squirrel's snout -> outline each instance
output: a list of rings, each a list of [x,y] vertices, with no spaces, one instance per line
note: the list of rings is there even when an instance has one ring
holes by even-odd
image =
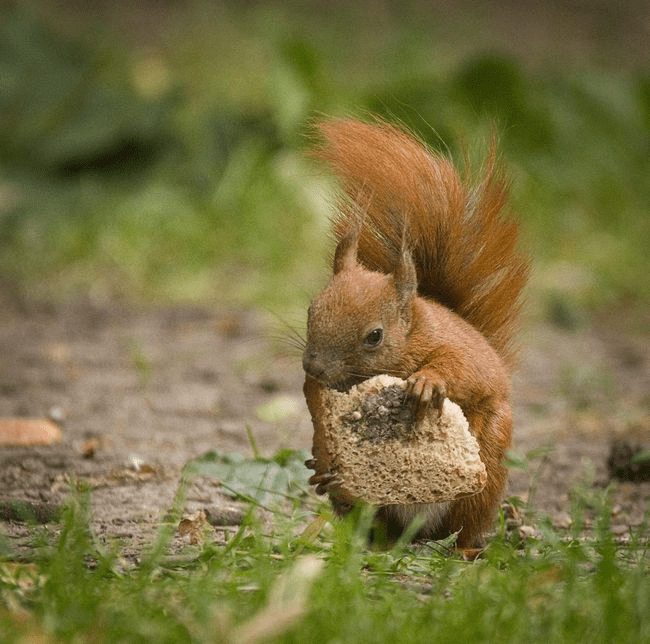
[[[350,379],[345,377],[340,359],[335,355],[328,351],[324,352],[318,352],[314,350],[305,350],[302,362],[305,373],[310,377],[327,387],[333,388],[339,391],[347,391],[353,383]]]
[[[322,379],[326,372],[326,370],[322,362],[318,358],[317,353],[313,350],[306,350],[303,354],[302,363],[305,373],[317,379]]]

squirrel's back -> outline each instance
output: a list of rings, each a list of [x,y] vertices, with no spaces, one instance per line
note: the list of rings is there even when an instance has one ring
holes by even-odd
[[[465,185],[449,160],[431,151],[412,135],[397,127],[381,121],[370,124],[348,119],[331,119],[319,125],[324,144],[314,154],[328,163],[340,180],[347,199],[340,210],[340,219],[335,222],[335,234],[339,239],[361,214],[365,217],[357,254],[358,261],[368,269],[388,273],[393,271],[404,242],[412,253],[418,276],[418,292],[423,297],[436,300],[465,319],[482,333],[507,364],[512,360],[512,340],[520,307],[520,297],[528,276],[528,264],[516,248],[518,233],[516,222],[502,214],[508,195],[508,185],[493,151],[488,158],[483,176],[474,186]]]

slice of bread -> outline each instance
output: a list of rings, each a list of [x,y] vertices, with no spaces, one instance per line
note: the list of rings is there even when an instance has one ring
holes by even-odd
[[[444,502],[481,492],[487,480],[485,467],[479,456],[479,447],[459,406],[445,398],[441,415],[434,409],[420,423],[415,423],[413,412],[405,401],[406,381],[386,375],[380,375],[365,381],[345,393],[323,388],[319,407],[321,418],[314,418],[314,454],[317,473],[330,472],[340,480],[335,493],[338,498],[350,502],[359,499],[382,505]]]

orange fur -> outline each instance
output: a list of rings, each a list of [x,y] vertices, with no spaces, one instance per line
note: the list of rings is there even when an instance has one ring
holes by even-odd
[[[328,386],[344,388],[379,373],[390,373],[408,380],[411,395],[420,411],[439,403],[443,395],[460,404],[479,443],[489,480],[481,494],[451,503],[423,528],[423,535],[437,538],[460,529],[459,547],[475,546],[492,523],[507,477],[502,461],[511,436],[510,376],[513,360],[512,342],[529,266],[516,249],[518,228],[513,220],[502,215],[508,196],[507,183],[492,151],[479,185],[468,188],[448,160],[430,151],[410,134],[386,122],[368,123],[344,119],[326,121],[318,127],[325,143],[314,154],[329,165],[339,179],[345,195],[333,227],[338,243],[332,280],[311,305],[303,364],[307,373],[305,395],[316,427],[319,421],[319,389]],[[416,509],[384,507],[377,514],[389,533],[398,532]],[[369,346],[368,332],[376,326],[384,333],[380,346]],[[315,454],[317,476],[327,469]],[[329,491],[336,508],[335,490]]]

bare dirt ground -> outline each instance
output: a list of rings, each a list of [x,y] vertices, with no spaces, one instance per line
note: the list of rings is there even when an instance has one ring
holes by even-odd
[[[92,525],[100,539],[119,543],[126,558],[136,558],[154,535],[173,502],[183,464],[208,450],[251,452],[246,427],[250,427],[263,454],[270,456],[280,447],[310,448],[312,429],[301,391],[302,376],[299,358],[277,349],[261,316],[253,311],[176,308],[139,310],[118,305],[102,308],[86,303],[50,305],[4,301],[0,307],[0,417],[55,417],[61,419],[63,441],[51,447],[0,447],[0,532],[18,552],[29,543],[32,527],[19,520],[12,501],[23,500],[33,509],[38,521],[57,529],[53,516],[69,494],[74,479],[86,482],[92,489]],[[519,454],[547,446],[550,452],[533,460],[527,473],[512,471],[509,494],[531,499],[534,509],[548,514],[559,528],[568,528],[572,492],[579,482],[600,490],[610,485],[613,492],[612,530],[623,540],[641,523],[650,501],[650,482],[613,481],[608,474],[607,463],[612,437],[623,437],[633,445],[650,446],[650,316],[647,311],[625,316],[619,313],[572,331],[544,325],[531,326],[525,334],[521,368],[515,379],[516,426],[514,448]],[[238,506],[220,492],[217,481],[201,478],[189,489],[185,513],[206,509],[213,525],[237,524]],[[255,410],[280,396],[296,402],[296,412],[275,423],[262,421]]]

